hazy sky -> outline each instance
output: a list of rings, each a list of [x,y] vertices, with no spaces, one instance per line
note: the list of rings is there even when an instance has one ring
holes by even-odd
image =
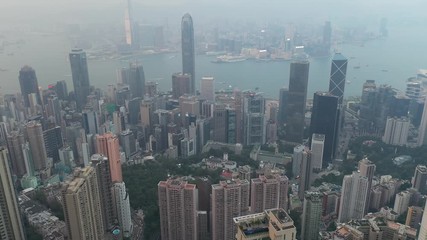
[[[290,0],[132,0],[134,19],[141,22],[150,22],[162,21],[167,18],[169,22],[181,16],[186,12],[190,12],[193,17],[202,21],[219,18],[236,19],[250,19],[260,21],[282,20],[287,21],[298,21],[302,20],[313,21],[322,21],[326,20],[339,21],[359,21],[363,20],[372,21],[385,17],[389,18],[389,22],[393,22],[413,24],[423,24],[427,19],[425,12],[427,1],[423,0]],[[25,24],[34,23],[47,24],[83,22],[92,23],[107,23],[121,21],[123,14],[124,0],[0,0],[0,26],[15,23]]]

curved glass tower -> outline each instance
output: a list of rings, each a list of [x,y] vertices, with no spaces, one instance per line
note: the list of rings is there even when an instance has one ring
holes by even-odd
[[[183,16],[181,24],[182,42],[182,60],[183,68],[182,72],[185,74],[191,74],[191,93],[194,94],[195,92],[195,62],[194,39],[194,34],[193,23],[191,15],[187,13]]]

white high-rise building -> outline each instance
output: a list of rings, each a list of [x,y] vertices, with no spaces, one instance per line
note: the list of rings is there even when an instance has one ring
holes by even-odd
[[[393,210],[400,215],[404,213],[408,210],[409,203],[410,201],[411,195],[409,191],[404,191],[396,194],[395,202]]]
[[[208,77],[204,76],[206,77],[202,77],[201,82],[200,93],[200,97],[209,101],[213,102],[215,101],[214,86],[214,78],[212,77]]]
[[[364,216],[366,201],[369,191],[369,183],[368,178],[363,176],[358,172],[353,172],[352,175],[346,175],[343,180],[341,200],[339,210],[338,222],[343,223],[347,222],[352,219],[362,219]]]
[[[311,148],[312,156],[311,154],[312,165],[313,169],[322,169],[323,160],[323,156],[325,140],[325,135],[323,134],[319,134],[313,133],[312,137]]]
[[[423,112],[419,128],[418,143],[417,141],[418,146],[421,146],[427,143],[427,136],[426,132],[427,128],[427,96],[425,99]]]
[[[295,147],[294,147],[293,151],[292,162],[292,172],[295,179],[298,175],[299,175],[301,166],[301,164],[303,157],[303,151],[307,148],[303,145],[299,145]]]
[[[321,192],[306,192],[304,197],[303,208],[302,222],[301,239],[305,239],[309,240],[314,239],[318,239],[319,233],[319,227],[321,222],[323,198]]]
[[[424,209],[423,215],[421,223],[421,226],[418,237],[418,240],[427,240],[427,201],[426,203],[426,207]]]
[[[113,186],[113,191],[117,215],[119,223],[120,226],[122,230],[123,236],[127,238],[131,236],[133,230],[133,226],[132,222],[131,213],[130,207],[129,196],[127,192],[126,187],[124,182],[120,182],[118,183],[114,183]]]
[[[382,138],[383,142],[387,144],[396,145],[402,146],[407,144],[407,138],[408,138],[410,122],[408,118],[393,118],[389,117],[387,120],[386,125],[385,132]]]

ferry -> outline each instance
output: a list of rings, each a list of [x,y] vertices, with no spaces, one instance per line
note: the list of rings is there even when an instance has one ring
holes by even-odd
[[[212,61],[214,63],[232,63],[246,61],[247,59],[246,57],[242,56],[235,56],[223,55],[218,57],[217,56],[216,60]]]

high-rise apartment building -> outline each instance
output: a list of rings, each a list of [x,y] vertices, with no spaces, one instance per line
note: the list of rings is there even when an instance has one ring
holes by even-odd
[[[290,67],[289,88],[287,97],[287,101],[285,111],[285,140],[288,142],[296,143],[298,144],[302,143],[303,137],[305,114],[306,101],[307,95],[307,91],[309,72],[309,62],[307,57],[304,53],[300,53],[295,55],[291,63]]]
[[[286,210],[288,203],[288,196],[287,198],[288,190],[288,178],[283,175],[276,174],[274,175],[261,175],[257,178],[251,180],[251,213],[258,213],[262,212],[267,209],[278,208],[282,208]]]
[[[335,53],[335,54],[332,60],[329,85],[329,93],[333,95],[338,97],[338,104],[341,106],[343,102],[345,85],[346,85],[346,80],[347,64],[348,60],[340,53]]]
[[[107,133],[102,135],[97,135],[96,139],[97,153],[102,154],[108,158],[110,169],[110,173],[112,182],[123,182],[122,175],[121,162],[120,153],[120,149],[119,140],[117,136],[111,133]]]
[[[410,192],[408,191],[403,191],[396,194],[396,196],[393,210],[399,215],[399,216],[408,211],[408,207],[410,202],[411,196]]]
[[[369,192],[368,185],[369,187],[368,178],[363,176],[358,172],[354,172],[350,175],[346,175],[343,180],[342,191],[339,212],[338,218],[338,222],[344,223],[352,219],[362,219],[365,215],[365,211],[366,199]]]
[[[372,185],[372,183],[376,168],[376,165],[372,162],[366,158],[363,159],[358,162],[358,169],[360,173],[360,175],[367,178],[368,182],[368,194],[366,198],[365,208],[364,213],[367,214],[370,206],[370,202],[371,196],[370,192]]]
[[[116,182],[118,183],[114,183],[112,188],[117,215],[118,221],[122,231],[123,237],[127,238],[131,237],[133,229],[132,219],[130,207],[129,196],[124,182]]]
[[[418,190],[420,193],[425,194],[427,193],[426,185],[427,177],[427,167],[424,165],[417,165],[414,175],[412,179],[412,187]]]
[[[338,104],[338,97],[337,97],[326,92],[317,92],[314,94],[312,114],[311,116],[310,133],[313,134],[325,134],[325,139],[323,155],[323,161],[326,163],[330,163],[334,158],[337,144],[339,115]]]
[[[277,208],[275,209],[269,209],[264,211],[260,213],[252,214],[244,216],[236,217],[233,220],[236,226],[237,231],[233,239],[240,240],[270,239],[279,240],[296,240],[296,228],[292,219],[284,209]]]
[[[172,94],[174,99],[178,99],[182,96],[186,94],[191,94],[191,76],[190,74],[182,73],[176,73],[172,75]]]
[[[11,240],[25,240],[26,238],[24,234],[23,225],[20,212],[18,206],[18,201],[13,183],[12,176],[9,163],[8,152],[4,147],[0,147],[0,239]]]
[[[214,84],[214,78],[205,76],[206,77],[202,77],[201,81],[200,92],[200,97],[205,100],[213,102],[215,101]]]
[[[198,235],[197,217],[198,199],[198,192],[196,185],[187,183],[186,181],[179,179],[168,179],[170,180],[158,182],[158,200],[160,216],[160,230],[162,239],[175,240],[196,240]]]
[[[211,228],[212,236],[212,240],[234,240],[236,236],[237,228],[233,221],[233,218],[247,214],[249,210],[249,199],[250,185],[247,180],[236,180],[221,181],[220,183],[212,185],[211,203],[212,229]]]
[[[424,208],[423,216],[422,218],[421,225],[418,237],[418,240],[427,240],[427,201],[426,204]]]
[[[22,148],[22,145],[26,143],[25,142],[24,135],[20,132],[16,131],[12,131],[7,137],[7,145],[10,156],[11,170],[12,168],[13,173],[19,177],[20,177],[24,176],[27,172],[26,166],[25,165],[24,156]]]
[[[304,196],[303,209],[302,221],[301,226],[302,226],[301,235],[301,239],[308,240],[317,240],[319,237],[319,227],[321,222],[322,210],[322,194],[319,192],[306,192]]]
[[[311,157],[312,165],[313,169],[318,169],[316,170],[322,169],[323,162],[323,158],[325,143],[325,135],[323,134],[318,134],[314,133],[312,134],[311,143],[311,147],[310,149],[312,154]]]
[[[25,129],[28,140],[30,146],[32,162],[33,162],[34,170],[38,171],[46,169],[48,167],[47,158],[46,148],[43,135],[42,126],[41,124],[36,121],[31,121],[29,122],[28,122]]]
[[[97,177],[95,169],[89,166],[82,169],[78,169],[73,180],[64,184],[62,191],[62,197],[64,209],[65,221],[67,226],[69,239],[74,240],[95,240],[104,238],[104,225],[102,215],[100,196],[100,191]]]
[[[38,105],[42,105],[42,100],[40,95],[40,91],[36,75],[35,70],[29,66],[25,66],[23,67],[22,67],[19,73],[19,78],[21,93],[23,97],[24,101],[24,106],[28,108],[29,107],[31,106],[30,101],[30,96],[31,94],[35,94],[36,98],[36,102]]]
[[[87,97],[90,93],[90,85],[89,78],[87,61],[86,54],[82,49],[73,49],[69,55],[69,59],[71,66],[71,70],[73,82],[75,98],[78,110],[82,110],[85,106],[87,101]]]
[[[406,145],[407,143],[408,136],[409,132],[410,122],[408,118],[404,118],[388,117],[387,120],[384,134],[382,138],[383,142],[387,144],[402,146]]]
[[[191,93],[194,94],[196,89],[195,88],[195,57],[194,36],[193,21],[191,15],[187,13],[182,17],[181,28],[181,32],[182,54],[182,60],[183,68],[182,73],[191,75]]]
[[[97,178],[98,186],[100,193],[100,199],[104,229],[109,230],[114,227],[116,217],[112,191],[111,192],[112,183],[110,174],[110,170],[108,158],[103,155],[99,154],[95,154],[91,156],[91,166],[95,169]]]
[[[405,225],[409,226],[412,228],[419,229],[423,214],[423,209],[422,207],[414,206],[410,206],[408,209],[408,213],[407,213]]]

